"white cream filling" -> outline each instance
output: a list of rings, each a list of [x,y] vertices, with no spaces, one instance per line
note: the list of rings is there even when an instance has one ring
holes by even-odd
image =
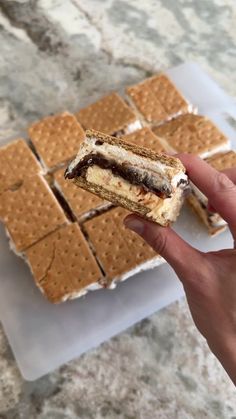
[[[110,285],[109,284],[109,289],[113,289],[116,288],[117,284],[119,284],[119,282],[122,282],[140,272],[150,269],[152,269],[165,263],[167,262],[162,258],[163,257],[157,256],[153,258],[138,265],[132,269],[114,278]]]
[[[211,157],[216,154],[222,152],[226,152],[230,150],[230,143],[229,141],[222,144],[215,147],[216,148],[211,148],[211,150],[206,151],[200,154],[199,156],[203,159],[205,159]]]
[[[138,265],[134,268],[114,278],[107,289],[112,290],[114,290],[119,283],[120,282],[122,282],[138,273],[149,269],[152,269],[165,263],[167,262],[162,258],[163,257],[157,256],[155,257],[142,263],[143,264]],[[70,299],[75,299],[85,295],[90,291],[95,291],[103,288],[104,290],[104,286],[100,285],[98,282],[89,285],[78,292],[74,292],[66,294],[61,300],[61,302],[63,302]],[[43,292],[42,288],[41,291]]]
[[[88,168],[86,174],[86,180],[97,185],[104,187],[109,191],[128,199],[131,201],[144,206],[150,210],[146,215],[163,222],[167,220],[171,221],[175,221],[183,201],[183,189],[178,188],[171,198],[162,199],[155,194],[151,192],[143,190],[142,186],[132,184],[119,176],[116,176],[112,174],[111,170],[103,169],[95,165]]]
[[[198,108],[194,106],[188,102],[187,111],[185,111],[181,110],[175,113],[171,114],[166,118],[160,121],[156,122],[152,122],[151,124],[153,127],[157,127],[164,124],[165,123],[177,118],[178,117],[187,113],[197,114]]]
[[[124,131],[124,135],[125,135],[135,132],[137,130],[142,128],[142,124],[141,124],[140,120],[137,120],[131,123],[126,127],[125,127],[123,131]]]
[[[182,171],[176,168],[158,161],[151,160],[150,158],[144,158],[140,159],[140,157],[134,153],[123,148],[115,145],[109,144],[105,142],[101,145],[96,145],[97,138],[86,138],[86,142],[84,142],[78,154],[75,159],[71,163],[68,168],[69,174],[77,164],[88,154],[97,152],[101,154],[108,159],[114,159],[119,165],[125,162],[129,162],[130,166],[134,168],[141,173],[143,171],[152,173],[156,178],[157,186],[170,188],[170,186],[175,189],[177,186],[180,179],[187,180],[187,175]]]
[[[218,214],[213,214],[209,216],[209,219],[212,225],[212,226],[217,227],[223,226],[227,225],[227,222]]]
[[[18,251],[16,248],[14,241],[11,236],[7,227],[5,227],[5,233],[7,237],[9,240],[9,247],[11,251],[19,257],[20,257],[25,260],[24,253],[23,255],[22,251]]]
[[[183,203],[184,199],[183,191],[181,189],[177,189],[175,193],[171,198],[167,198],[163,200],[161,201],[163,201],[161,209],[161,215],[164,219],[169,221],[170,222],[174,222],[177,218],[178,216]],[[157,205],[147,214],[150,218],[151,217],[155,219],[158,219],[160,215],[160,207],[159,209]]]
[[[98,290],[104,288],[104,287],[97,282],[95,283],[93,283],[84,288],[79,291],[71,292],[67,294],[66,294],[62,297],[61,302],[66,302],[64,301],[69,300],[79,298],[85,295],[90,291],[93,291]]]

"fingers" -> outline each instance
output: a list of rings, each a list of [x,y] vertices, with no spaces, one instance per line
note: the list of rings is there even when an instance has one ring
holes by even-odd
[[[141,218],[135,215],[130,215],[124,219],[125,226],[136,232],[138,234],[159,254],[170,264],[182,281],[188,278],[194,278],[194,270],[196,270],[196,275],[199,275],[199,266],[201,266],[203,257],[201,253],[192,247],[182,239],[171,229],[162,227],[150,221]]]
[[[231,181],[235,184],[236,184],[236,167],[234,168],[232,168],[221,171],[226,174]]]
[[[186,168],[189,176],[192,181],[208,198],[211,205],[225,220],[228,224],[235,240],[236,240],[236,187],[232,181],[223,173],[219,172],[198,157],[190,154],[179,154],[178,157],[182,162]]]
[[[221,172],[224,173],[235,185],[236,183],[236,167],[234,168],[232,168],[224,170]],[[207,209],[211,212],[217,212],[213,206],[212,206],[210,202],[208,202]]]

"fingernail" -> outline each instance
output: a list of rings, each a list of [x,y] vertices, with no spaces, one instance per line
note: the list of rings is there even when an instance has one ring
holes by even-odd
[[[126,218],[124,222],[126,227],[127,227],[132,230],[141,235],[143,233],[144,229],[144,224],[141,220],[134,218]]]

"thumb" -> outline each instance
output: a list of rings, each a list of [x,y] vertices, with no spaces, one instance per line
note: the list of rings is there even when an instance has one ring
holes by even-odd
[[[170,264],[182,281],[191,280],[191,281],[199,275],[199,267],[203,261],[203,257],[202,253],[195,249],[186,242],[176,233],[170,228],[166,227],[162,227],[153,222],[144,219],[135,215],[129,215],[124,219],[125,226],[138,234],[159,254]]]

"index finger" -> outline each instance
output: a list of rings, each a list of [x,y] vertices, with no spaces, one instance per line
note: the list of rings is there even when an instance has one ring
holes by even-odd
[[[226,174],[235,185],[236,183],[236,167],[232,168],[231,168],[223,170],[222,172]]]
[[[179,154],[177,157],[182,161],[192,182],[207,196],[211,204],[228,224],[235,241],[236,239],[236,187],[232,181],[223,173],[216,170],[207,163],[198,157],[190,154]]]

